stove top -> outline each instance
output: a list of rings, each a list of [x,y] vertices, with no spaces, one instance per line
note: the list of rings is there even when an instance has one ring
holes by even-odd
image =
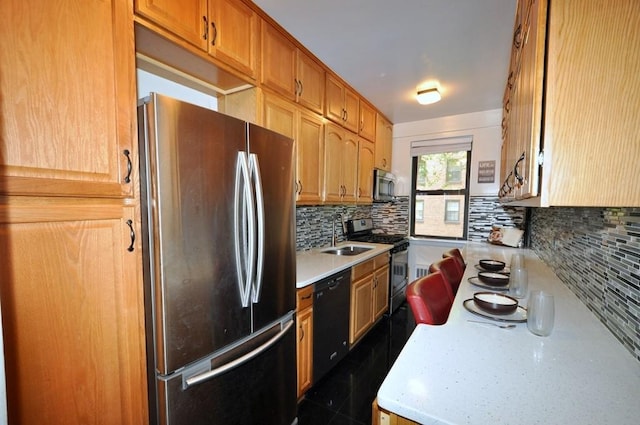
[[[407,243],[408,239],[406,235],[398,234],[375,233],[373,227],[372,219],[366,218],[367,219],[347,220],[347,238],[353,241],[377,243],[387,244],[391,244],[395,246]]]

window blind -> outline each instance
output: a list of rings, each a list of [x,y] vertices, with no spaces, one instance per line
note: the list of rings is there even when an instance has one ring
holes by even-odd
[[[472,144],[472,136],[463,136],[461,137],[456,137],[433,139],[411,142],[410,152],[412,157],[416,157],[422,155],[459,151],[467,151],[471,150]]]

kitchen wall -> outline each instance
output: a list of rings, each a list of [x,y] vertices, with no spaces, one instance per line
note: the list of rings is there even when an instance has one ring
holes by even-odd
[[[560,279],[588,306],[634,356],[640,361],[640,208],[533,208],[531,212],[531,247],[545,263],[549,265]]]
[[[471,168],[470,185],[470,196],[494,196],[498,193],[499,187],[501,140],[501,131],[502,109],[479,112],[393,125],[392,173],[397,177],[396,195],[407,196],[411,193],[412,158],[410,154],[411,142],[453,137],[471,136],[472,140]],[[494,160],[496,164],[494,183],[477,183],[478,163],[482,161],[489,161]]]

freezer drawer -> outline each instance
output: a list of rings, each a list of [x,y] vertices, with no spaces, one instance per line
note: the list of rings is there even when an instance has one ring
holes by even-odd
[[[294,423],[297,412],[296,375],[295,326],[289,326],[281,338],[266,351],[239,366],[211,379],[185,387],[185,380],[188,380],[192,372],[177,373],[166,379],[158,378],[159,404],[159,423],[165,425],[225,425],[229,424],[246,425],[262,424],[269,425],[288,425]],[[253,339],[211,361],[211,369],[216,368],[261,346],[279,333],[281,329],[280,324]]]

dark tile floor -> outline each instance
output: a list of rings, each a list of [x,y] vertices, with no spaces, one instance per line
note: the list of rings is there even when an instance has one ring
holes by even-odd
[[[376,394],[388,371],[400,352],[415,326],[410,309],[405,302],[391,317],[385,316],[350,352],[339,364],[309,390],[299,404],[298,415],[299,425],[371,425],[371,406]]]

